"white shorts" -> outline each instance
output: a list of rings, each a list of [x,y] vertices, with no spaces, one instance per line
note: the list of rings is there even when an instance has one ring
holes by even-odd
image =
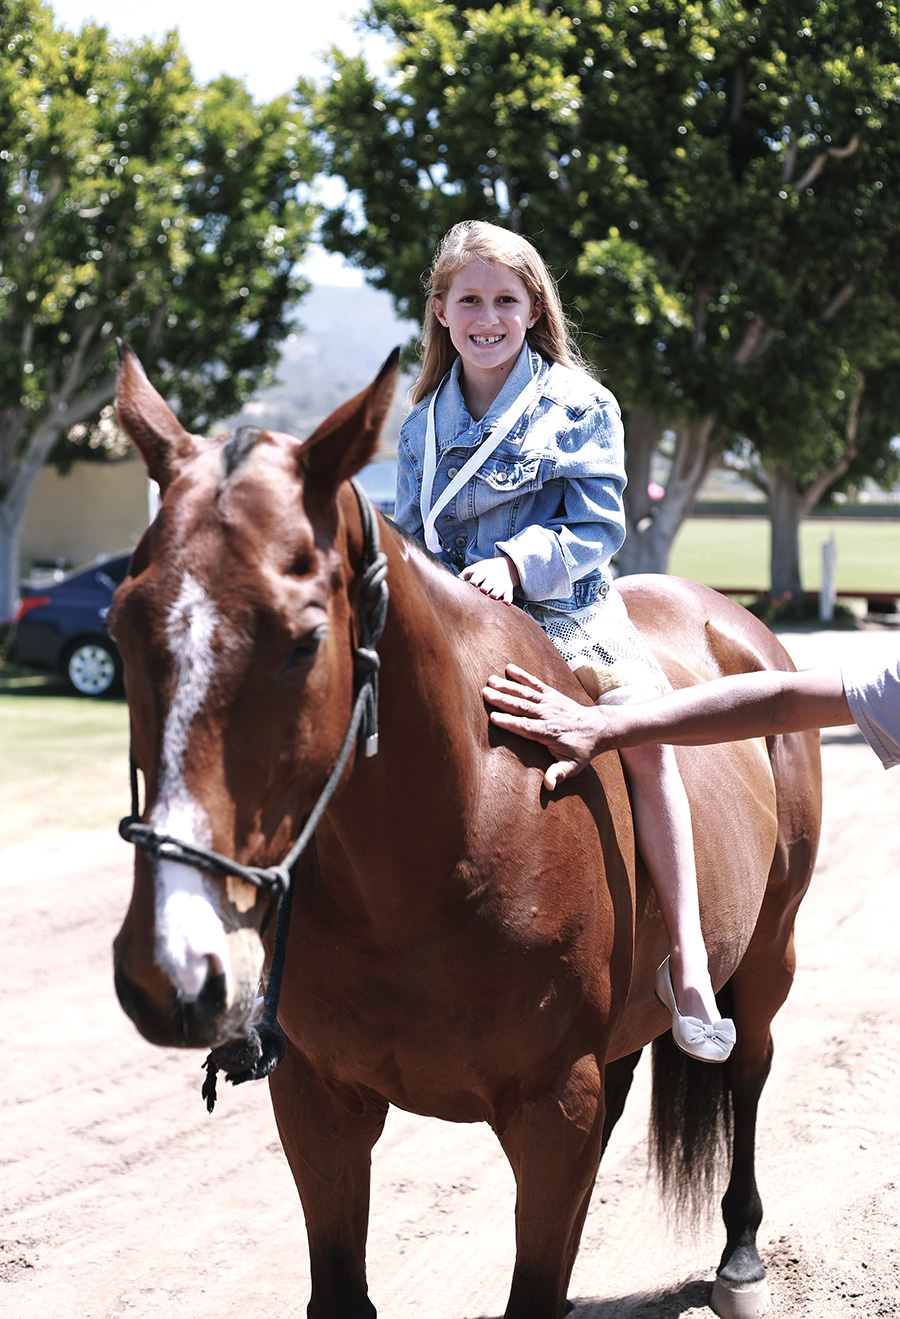
[[[607,699],[613,692],[617,701],[646,699],[670,690],[670,684],[650,648],[630,620],[623,598],[613,584],[604,599],[582,609],[566,612],[550,608],[540,602],[524,601],[524,609],[543,629],[593,700]]]

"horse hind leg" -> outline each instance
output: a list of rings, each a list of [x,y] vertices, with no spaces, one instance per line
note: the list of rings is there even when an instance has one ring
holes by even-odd
[[[775,943],[784,950],[776,955],[753,944],[730,982],[738,1040],[727,1067],[733,1112],[732,1173],[721,1204],[727,1236],[713,1291],[712,1307],[724,1319],[756,1319],[768,1310],[770,1302],[765,1270],[758,1253],[756,1239],[762,1216],[762,1204],[755,1177],[755,1153],[758,1106],[774,1058],[770,1022],[787,997],[793,979],[794,963],[793,938],[789,935],[786,948],[780,938]]]
[[[757,1319],[768,1311],[771,1304],[765,1270],[758,1252],[756,1238],[762,1218],[762,1204],[755,1179],[755,1141],[758,1104],[769,1069],[768,1060],[762,1069],[743,1069],[738,1058],[730,1064],[734,1128],[731,1177],[722,1202],[722,1211],[727,1237],[711,1296],[711,1309],[723,1319]]]
[[[759,1100],[771,1068],[773,1053],[771,1022],[789,995],[795,972],[793,929],[795,914],[808,885],[815,861],[821,806],[817,745],[804,738],[776,739],[770,748],[778,789],[779,835],[765,897],[750,945],[729,983],[738,1041],[727,1065],[734,1124],[731,1177],[721,1205],[727,1238],[713,1293],[712,1306],[723,1319],[756,1319],[768,1309],[769,1297],[764,1268],[757,1251],[756,1238],[763,1213],[755,1176],[755,1143]]]
[[[664,1199],[685,1218],[702,1212],[716,1192],[730,1157],[730,1178],[721,1204],[727,1237],[710,1300],[711,1309],[722,1319],[759,1319],[771,1307],[766,1274],[757,1250],[756,1237],[762,1218],[762,1206],[755,1178],[755,1140],[758,1103],[769,1069],[772,1053],[767,1018],[762,1032],[759,1019],[732,1008],[730,984],[718,995],[721,1012],[736,1018],[738,1041],[728,1063],[718,1066],[698,1063],[681,1054],[667,1033],[653,1044],[652,1132],[657,1170]]]

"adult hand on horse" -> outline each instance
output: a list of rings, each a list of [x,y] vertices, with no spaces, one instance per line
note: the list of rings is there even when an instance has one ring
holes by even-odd
[[[556,759],[544,775],[544,785],[550,791],[585,768],[599,751],[615,744],[611,726],[618,711],[610,711],[601,707],[581,705],[517,666],[510,663],[503,678],[492,674],[483,690],[484,699],[495,708],[489,716],[495,725],[544,744]]]
[[[468,581],[493,598],[509,604],[512,604],[514,587],[520,584],[519,573],[513,561],[507,555],[500,555],[492,558],[479,561],[465,568],[460,574],[462,579]]]

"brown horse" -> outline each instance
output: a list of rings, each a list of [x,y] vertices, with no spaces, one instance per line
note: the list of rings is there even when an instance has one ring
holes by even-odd
[[[116,595],[112,626],[124,660],[134,758],[145,782],[145,845],[137,854],[133,898],[115,945],[115,979],[122,1005],[148,1040],[169,1045],[219,1045],[244,1031],[258,990],[278,868],[337,762],[338,787],[296,865],[279,1015],[287,1052],[269,1080],[278,1128],[306,1213],[311,1263],[310,1319],[372,1319],[365,1267],[371,1153],[390,1104],[450,1121],[490,1123],[515,1173],[517,1254],[506,1319],[559,1319],[604,1141],[619,1116],[640,1050],[671,1024],[654,994],[654,970],[668,949],[660,913],[635,845],[629,796],[618,755],[608,753],[551,797],[541,788],[546,752],[491,726],[479,692],[510,658],[582,700],[581,688],[538,627],[520,610],[492,601],[445,570],[388,523],[378,520],[391,595],[380,645],[380,750],[353,763],[341,755],[359,686],[359,655],[371,674],[378,662],[360,635],[376,555],[362,497],[348,479],[371,458],[393,386],[394,365],[306,440],[243,429],[223,442],[186,433],[125,347],[121,348],[118,415],[163,491],[161,507]],[[728,1066],[712,1068],[663,1053],[655,1069],[657,1138],[672,1175],[706,1167],[722,1112],[732,1132],[731,1178],[723,1203],[727,1240],[712,1301],[721,1315],[761,1314],[766,1278],[754,1242],[762,1211],[754,1179],[754,1119],[771,1058],[770,1021],[789,991],[794,965],[791,928],[813,866],[821,805],[817,736],[796,735],[678,752],[693,811],[703,922],[714,979],[739,1039]],[[773,635],[747,613],[710,590],[673,579],[638,578],[623,583],[629,608],[677,686],[747,669],[792,667]]]

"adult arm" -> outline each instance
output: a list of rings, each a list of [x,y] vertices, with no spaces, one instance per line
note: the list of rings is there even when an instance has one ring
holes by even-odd
[[[556,759],[545,774],[545,784],[550,790],[585,767],[601,751],[647,743],[697,745],[731,741],[853,723],[839,668],[794,672],[768,671],[735,675],[688,687],[648,701],[622,706],[580,705],[515,665],[509,665],[503,678],[492,674],[482,694],[493,708],[490,719],[498,726],[544,744]]]

